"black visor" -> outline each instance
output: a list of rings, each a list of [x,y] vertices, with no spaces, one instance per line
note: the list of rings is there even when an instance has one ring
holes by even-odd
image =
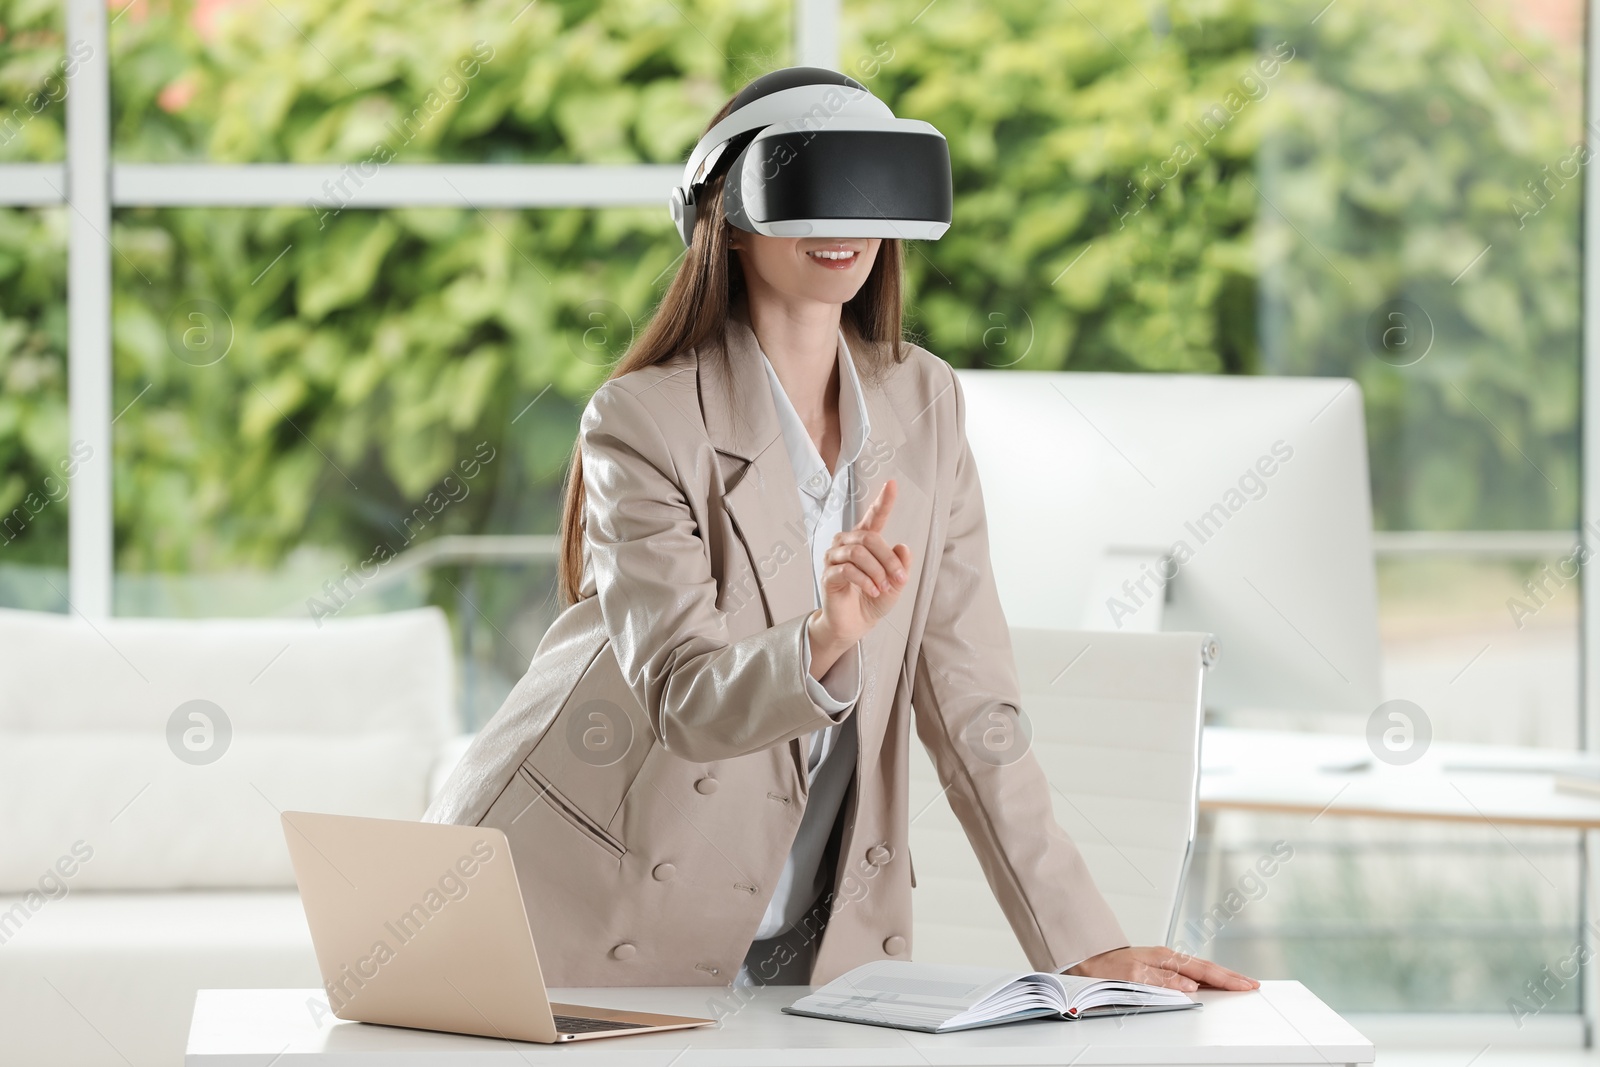
[[[724,197],[727,218],[740,229],[779,236],[899,237],[907,239],[936,239],[949,227],[952,211],[951,171],[947,142],[937,131],[923,124],[891,119],[887,124],[907,128],[786,130],[774,127],[757,136],[738,156],[729,171]]]

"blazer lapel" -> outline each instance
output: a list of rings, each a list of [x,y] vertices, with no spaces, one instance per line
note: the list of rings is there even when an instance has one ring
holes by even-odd
[[[918,504],[925,496],[920,485],[907,485],[906,473],[909,469],[905,461],[906,427],[882,386],[865,377],[862,384],[868,410],[870,430],[866,444],[856,464],[856,514],[863,516],[885,482],[893,477],[897,482],[897,502],[883,533],[890,544],[896,543],[895,531],[913,532],[918,526],[910,519],[918,513]],[[909,496],[913,506],[905,507]]]
[[[734,461],[723,503],[754,567],[769,627],[814,610],[815,596],[807,535],[792,466],[784,445],[769,384],[765,376],[755,335],[746,322],[730,315],[726,334],[728,353],[726,364],[702,345],[698,368],[703,417],[714,449]]]
[[[736,310],[729,315],[725,337],[728,358],[723,361],[709,344],[700,346],[697,357],[702,414],[709,439],[726,466],[723,506],[751,561],[769,627],[815,610],[815,589],[807,535],[792,466],[784,444],[771,391],[760,363],[759,344],[747,320]],[[802,804],[809,792],[808,739],[801,737],[787,744],[788,777]]]
[[[884,387],[864,376],[863,385],[870,421],[868,440],[856,464],[856,515],[863,516],[887,480],[896,480],[896,503],[881,534],[889,544],[906,543],[913,553],[910,583],[902,592],[894,610],[871,629],[862,642],[862,694],[856,710],[859,761],[865,766],[876,759],[881,737],[878,721],[879,705],[891,696],[898,683],[922,574],[930,563],[925,558],[931,530],[930,519],[933,512],[932,473],[920,474],[919,461],[930,457],[913,455],[907,448],[907,426]]]

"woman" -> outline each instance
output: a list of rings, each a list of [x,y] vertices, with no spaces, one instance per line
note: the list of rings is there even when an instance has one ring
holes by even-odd
[[[980,484],[964,435],[961,388],[948,364],[901,337],[902,246],[897,239],[774,238],[731,227],[723,209],[723,174],[715,166],[698,199],[689,250],[651,323],[586,407],[571,469],[561,530],[560,590],[566,607],[543,640],[525,677],[475,741],[426,818],[499,827],[508,834],[547,981],[556,986],[823,983],[871,959],[910,958],[912,865],[907,848],[907,757],[913,725],[1033,967],[1181,988],[1252,989],[1259,983],[1218,965],[1158,947],[1132,947],[1052,813],[1049,785],[1031,751],[998,760],[980,744],[991,722],[1015,723],[1019,698],[1010,640],[990,569]],[[706,127],[752,100],[809,77],[862,87],[834,72],[788,69],[751,82]]]

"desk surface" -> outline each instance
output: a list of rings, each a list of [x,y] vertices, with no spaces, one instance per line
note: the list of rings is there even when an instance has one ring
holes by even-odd
[[[1556,790],[1555,777],[1560,772],[1598,766],[1595,754],[1441,742],[1413,765],[1395,766],[1374,758],[1363,736],[1299,733],[1207,727],[1203,735],[1200,805],[1203,810],[1236,810],[1332,816],[1356,816],[1600,830],[1600,798]]]
[[[799,986],[571,989],[551,990],[554,1001],[720,1018],[719,1027],[550,1046],[338,1021],[307,1006],[327,1001],[320,990],[201,990],[197,998],[184,1067],[354,1067],[358,1065],[418,1067],[526,1067],[555,1063],[633,1067],[786,1067],[944,1067],[948,1065],[1166,1065],[1207,1064],[1294,1065],[1367,1064],[1374,1061],[1373,1044],[1296,981],[1268,981],[1252,992],[1201,991],[1202,1009],[1075,1021],[1033,1021],[940,1036],[791,1016],[778,1010],[808,991]]]

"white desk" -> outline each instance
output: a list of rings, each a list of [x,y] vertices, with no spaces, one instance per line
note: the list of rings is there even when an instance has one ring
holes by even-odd
[[[1415,764],[1394,767],[1374,758],[1363,736],[1284,732],[1207,726],[1203,734],[1200,806],[1203,812],[1230,810],[1291,814],[1367,817],[1577,829],[1600,829],[1600,797],[1569,794],[1555,789],[1556,773],[1600,766],[1595,754],[1456,743],[1437,743]]]
[[[1344,1065],[1373,1063],[1374,1045],[1296,981],[1268,981],[1252,992],[1201,991],[1202,1009],[1125,1018],[1027,1022],[940,1036],[790,1016],[777,1010],[806,992],[804,987],[759,987],[745,991],[742,1003],[728,987],[572,989],[552,990],[552,1000],[721,1018],[721,1027],[549,1046],[337,1021],[323,1014],[320,1027],[307,1006],[308,998],[325,999],[319,990],[203,990],[198,993],[184,1067],[531,1067],[556,1063],[630,1067],[930,1067],[1026,1065],[1276,1065]]]

